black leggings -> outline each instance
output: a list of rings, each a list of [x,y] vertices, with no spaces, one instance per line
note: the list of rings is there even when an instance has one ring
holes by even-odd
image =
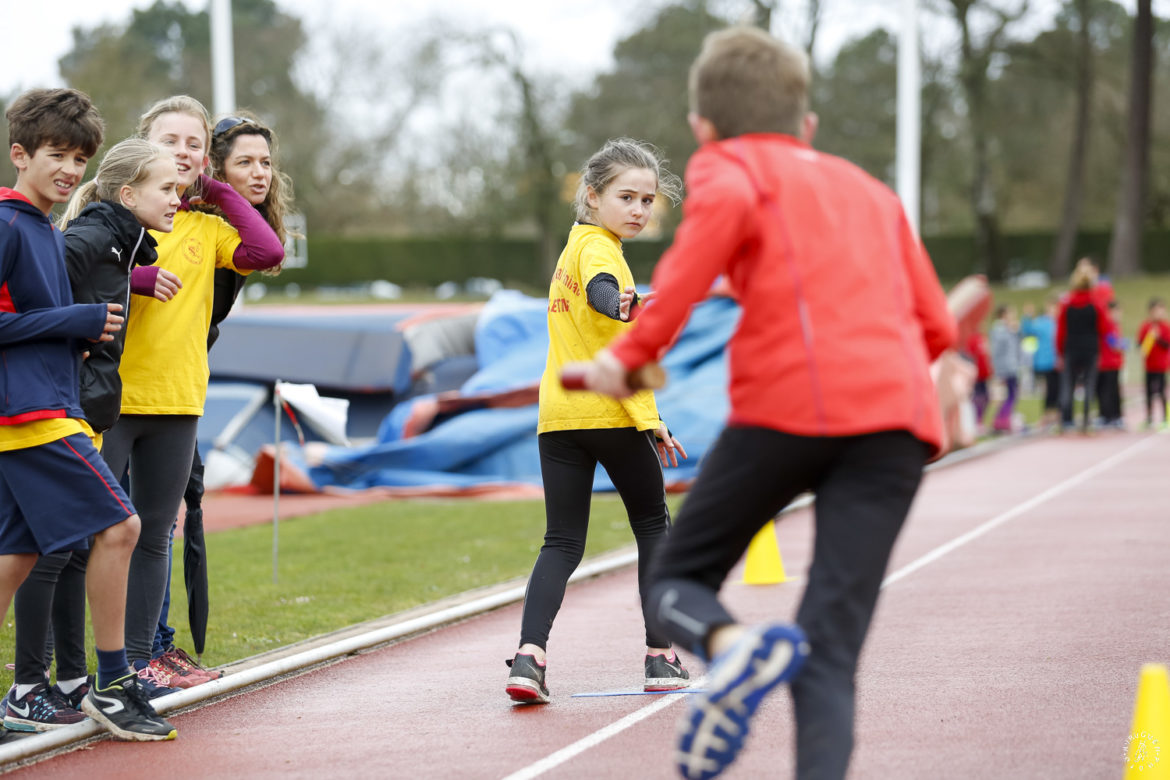
[[[620,429],[577,430],[542,433],[538,439],[546,508],[546,534],[526,590],[523,611],[520,644],[533,644],[545,649],[553,622],[562,604],[568,579],[583,558],[596,465],[600,463],[610,477],[625,506],[638,549],[638,575],[648,647],[670,647],[664,635],[649,628],[647,605],[649,567],[656,547],[669,531],[670,519],[665,497],[664,482],[653,433],[624,427]]]
[[[1152,423],[1154,418],[1154,399],[1158,398],[1164,416],[1167,405],[1166,392],[1166,374],[1162,372],[1146,372],[1145,377],[1147,423]]]
[[[196,441],[198,417],[174,415],[123,415],[104,436],[101,453],[115,476],[121,479],[128,467],[132,476],[130,497],[139,514],[142,530],[129,564],[125,632],[127,658],[131,661],[149,661],[169,579],[171,534],[191,471]]]
[[[73,680],[87,676],[86,637],[86,573],[89,550],[77,550],[48,554],[40,557],[14,596],[15,646],[15,665],[14,682],[21,684],[35,684],[43,681],[55,651],[58,680]]]
[[[669,638],[705,657],[707,639],[713,629],[736,622],[717,597],[719,588],[756,533],[799,494],[809,490],[816,492],[814,554],[797,620],[809,639],[812,652],[792,685],[797,727],[797,778],[843,778],[853,746],[854,680],[858,659],[875,607],[890,554],[921,480],[928,448],[908,433],[897,431],[847,437],[802,437],[762,428],[730,427],[721,434],[680,511],[676,525],[658,551],[652,573],[651,612]]]

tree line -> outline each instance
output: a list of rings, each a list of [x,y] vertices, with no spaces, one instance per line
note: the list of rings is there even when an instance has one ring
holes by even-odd
[[[571,217],[572,172],[609,136],[628,135],[656,143],[680,174],[695,146],[685,122],[687,71],[706,33],[735,22],[775,28],[777,15],[798,8],[804,16],[799,44],[813,51],[836,0],[663,0],[643,5],[640,25],[614,45],[612,66],[583,82],[533,66],[516,31],[441,18],[396,31],[342,25],[308,36],[304,22],[268,0],[233,0],[237,101],[277,129],[282,167],[295,179],[297,203],[314,234],[537,237],[537,261],[550,268]],[[1152,16],[1151,0],[1137,0],[1134,14],[1113,0],[1066,0],[1043,26],[1027,22],[1028,0],[924,0],[923,27],[954,45],[922,47],[922,233],[972,235],[989,277],[1001,280],[1011,269],[1000,240],[1004,232],[1047,231],[1054,235],[1048,268],[1055,277],[1068,273],[1079,230],[1112,228],[1109,258],[1100,258],[1116,276],[1137,271],[1143,230],[1170,228],[1170,146],[1150,139],[1170,137],[1170,105],[1152,99],[1170,74],[1170,22]],[[90,93],[108,121],[110,143],[132,133],[140,112],[158,97],[184,92],[211,104],[209,16],[176,0],[159,0],[120,23],[74,27],[72,48],[58,63],[66,83]],[[877,28],[815,63],[812,103],[821,118],[816,147],[849,159],[892,185],[894,177],[897,31]],[[664,217],[667,234],[680,216],[677,209]]]

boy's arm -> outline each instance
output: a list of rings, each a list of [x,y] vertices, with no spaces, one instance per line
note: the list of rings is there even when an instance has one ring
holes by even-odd
[[[909,278],[916,316],[923,330],[924,339],[930,361],[935,360],[947,349],[956,343],[958,336],[957,324],[949,309],[946,295],[938,279],[935,269],[923,244],[910,226],[904,213],[898,204],[900,242],[903,249],[903,261]]]
[[[284,260],[284,248],[276,234],[256,209],[230,186],[204,175],[201,179],[204,195],[204,201],[219,208],[239,235],[240,240],[232,259],[232,266],[241,271],[262,270],[277,266]]]
[[[732,257],[750,234],[756,199],[754,192],[740,171],[717,164],[713,155],[697,155],[686,172],[688,195],[683,207],[684,217],[676,232],[673,243],[656,265],[651,284],[655,297],[639,315],[632,329],[608,348],[627,369],[634,369],[659,358],[677,336],[689,315],[692,305],[705,297],[716,277],[725,270]]]
[[[46,338],[72,338],[98,340],[104,332],[108,308],[105,304],[72,304],[68,306],[33,310],[26,312],[16,312],[7,285],[17,259],[18,245],[8,232],[3,230],[0,234],[0,345],[6,346]]]
[[[43,309],[20,313],[0,310],[0,344],[5,346],[43,339],[88,339],[96,342],[104,332],[108,309],[105,303],[90,304],[72,304],[68,306]]]

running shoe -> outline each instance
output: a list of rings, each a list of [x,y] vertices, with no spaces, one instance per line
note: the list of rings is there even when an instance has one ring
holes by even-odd
[[[173,645],[158,658],[164,659],[167,664],[184,674],[192,677],[197,680],[196,684],[216,679],[222,676],[222,672],[205,668],[198,662],[182,649]]]
[[[688,711],[679,722],[676,759],[680,774],[689,780],[708,780],[717,776],[733,763],[747,736],[751,719],[765,695],[777,685],[790,680],[797,674],[809,652],[809,646],[801,629],[795,625],[775,623],[752,627],[728,650],[715,659],[708,672],[705,691],[690,696]]]
[[[645,670],[645,678],[644,691],[651,692],[671,691],[686,688],[690,685],[690,677],[688,671],[682,666],[681,661],[677,654],[672,652],[672,657],[668,659],[665,655],[646,655],[644,664]]]
[[[69,705],[56,688],[51,687],[46,683],[39,683],[21,699],[15,698],[15,690],[11,691],[3,700],[4,706],[3,726],[8,730],[22,732],[44,732],[75,724],[85,719],[85,715]]]
[[[506,691],[513,701],[531,704],[538,704],[549,703],[549,691],[545,684],[546,665],[537,663],[533,655],[517,654],[514,659],[505,662],[511,669],[506,685]]]
[[[149,699],[154,699],[181,690],[169,683],[178,675],[172,670],[165,670],[156,665],[141,661],[134,661],[131,669],[139,679]]]
[[[72,708],[80,711],[80,705],[92,684],[94,679],[93,675],[89,675],[86,681],[69,693],[62,691],[59,686],[55,684],[53,688]]]
[[[157,714],[150,703],[143,681],[135,674],[128,674],[103,689],[93,686],[82,703],[83,711],[108,730],[115,738],[131,741],[151,741],[172,740],[177,737],[177,730],[167,721]]]

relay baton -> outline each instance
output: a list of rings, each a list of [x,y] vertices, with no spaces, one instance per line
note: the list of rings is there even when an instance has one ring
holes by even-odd
[[[666,373],[660,364],[651,362],[627,373],[626,382],[630,389],[635,391],[646,389],[654,390],[664,387],[666,383]],[[561,372],[561,383],[564,388],[570,390],[587,390],[585,382],[586,370],[585,365],[566,365]]]

